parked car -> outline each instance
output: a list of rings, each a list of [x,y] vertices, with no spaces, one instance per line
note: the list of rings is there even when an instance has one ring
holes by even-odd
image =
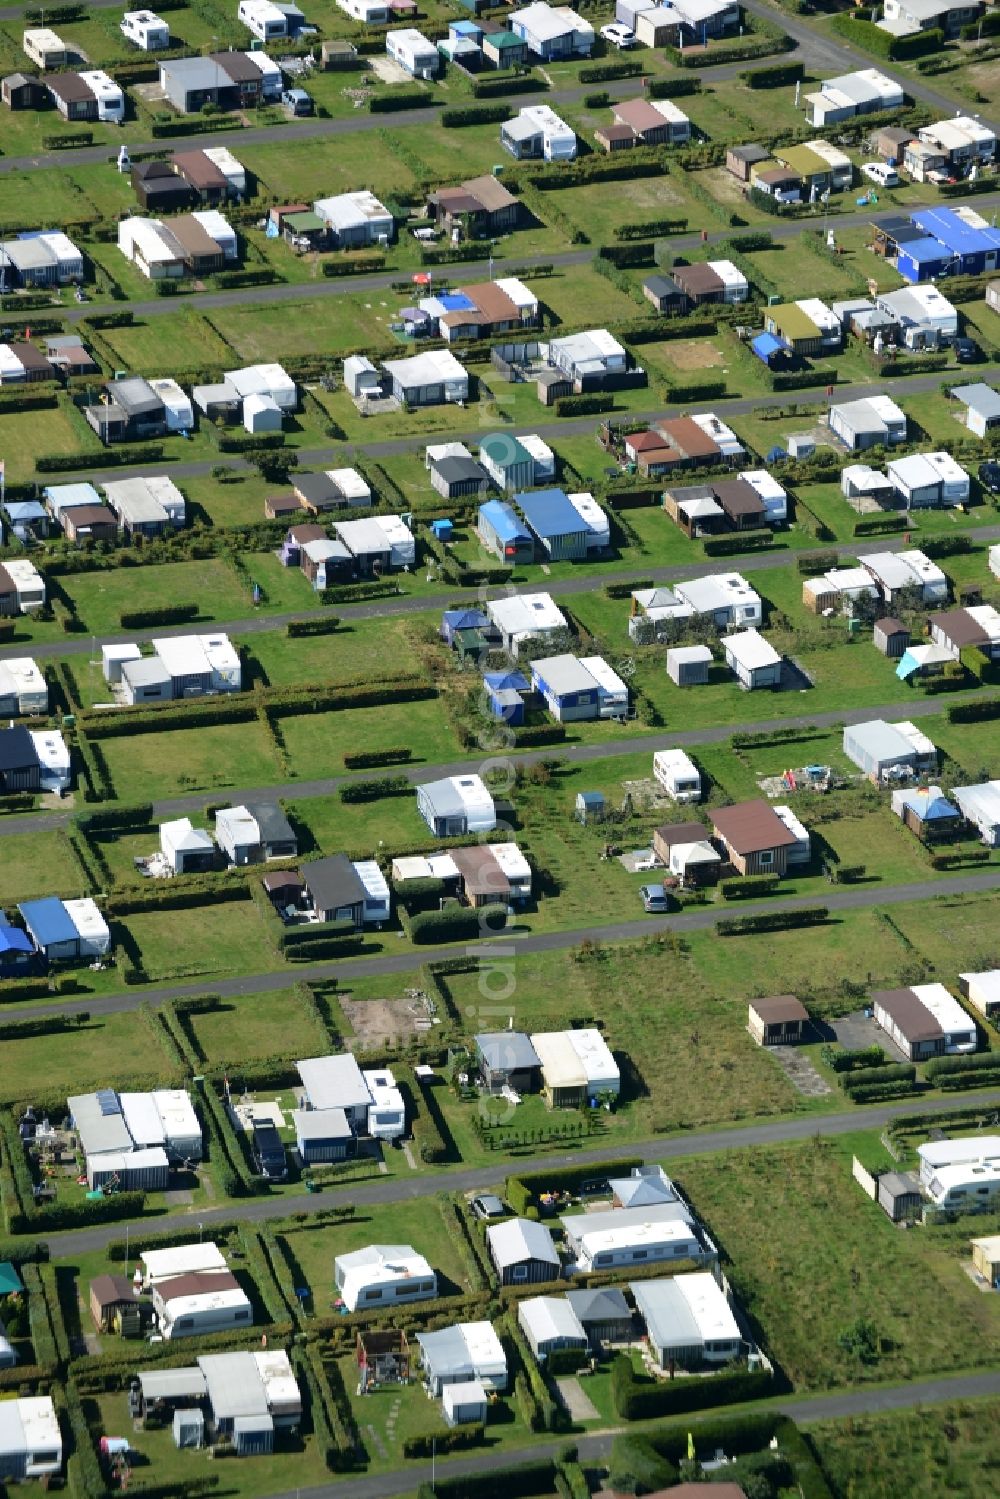
[[[621,50],[630,48],[636,44],[636,38],[634,32],[624,25],[614,22],[603,26],[600,31],[600,35],[609,45]]]
[[[896,169],[883,162],[870,162],[862,165],[860,169],[863,176],[883,187],[888,188],[900,186],[900,179]]]
[[[313,101],[307,92],[300,88],[293,88],[284,91],[281,96],[281,103],[288,113],[297,117],[310,116],[313,112]]]
[[[974,339],[962,336],[954,339],[953,348],[957,362],[961,364],[976,362],[980,356],[980,349]]]
[[[287,1162],[285,1148],[276,1127],[272,1121],[254,1119],[253,1124],[253,1155],[256,1168],[265,1179],[272,1181],[284,1181],[287,1176]]]
[[[648,912],[667,912],[670,908],[670,899],[663,884],[650,884],[641,886],[640,893],[644,910]]]
[[[994,461],[987,461],[980,464],[978,471],[978,478],[983,487],[991,493],[1000,494],[1000,462]]]

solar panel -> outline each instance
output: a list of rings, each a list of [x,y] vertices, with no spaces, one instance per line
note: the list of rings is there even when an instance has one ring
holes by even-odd
[[[97,1090],[96,1096],[103,1117],[108,1117],[121,1114],[122,1110],[117,1093],[112,1089]]]

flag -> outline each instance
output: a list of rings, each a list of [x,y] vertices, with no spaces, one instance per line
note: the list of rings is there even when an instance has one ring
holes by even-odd
[[[689,1430],[688,1436],[687,1455],[689,1461],[694,1462],[696,1458],[695,1445],[693,1435]]]
[[[30,326],[26,326],[24,336],[26,341],[30,340],[31,335],[31,331]]]

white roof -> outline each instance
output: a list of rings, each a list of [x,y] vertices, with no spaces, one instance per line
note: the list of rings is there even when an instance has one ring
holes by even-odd
[[[133,478],[108,481],[102,485],[108,502],[122,521],[138,525],[149,523],[161,524],[169,519],[169,513],[158,497],[150,479],[145,476],[138,476]]]
[[[525,1330],[530,1332],[533,1341],[537,1344],[543,1344],[556,1339],[567,1338],[586,1341],[586,1333],[571,1303],[563,1296],[542,1296],[522,1299],[518,1305],[518,1318]]]
[[[628,686],[601,656],[579,657],[579,664],[586,669],[597,683],[599,688],[606,696],[628,698]]]
[[[244,167],[227,147],[221,146],[207,146],[202,148],[204,154],[227,178],[234,185],[242,182],[245,186],[246,176]]]
[[[592,1084],[620,1081],[620,1072],[611,1052],[600,1031],[592,1027],[572,1029],[565,1033],[573,1050],[583,1067],[587,1083]]]
[[[932,322],[943,328],[957,326],[957,314],[954,307],[935,285],[924,283],[917,285],[910,285],[893,292],[881,294],[877,297],[877,305],[882,311],[895,315],[905,324],[916,324]],[[873,397],[872,401],[889,399],[885,397]]]
[[[142,1251],[138,1256],[144,1268],[144,1279],[151,1284],[186,1273],[223,1271],[228,1268],[225,1256],[214,1241],[168,1248]]]
[[[392,216],[388,208],[370,191],[362,190],[333,196],[314,201],[313,209],[316,214],[323,219],[336,231],[341,232],[370,223],[380,224],[384,221],[392,222]]]
[[[725,456],[736,457],[745,451],[743,445],[732,429],[719,417],[714,413],[692,413],[691,418],[702,431],[714,441]],[[723,262],[716,262],[714,268],[718,271]]]
[[[917,1153],[925,1167],[937,1170],[954,1165],[971,1163],[988,1160],[1000,1160],[1000,1136],[980,1133],[973,1136],[928,1142],[917,1147]]]
[[[850,156],[827,140],[820,138],[806,143],[812,151],[821,157],[831,168],[849,169],[852,164]]]
[[[120,1093],[119,1100],[124,1120],[135,1145],[141,1148],[162,1147],[166,1140],[165,1130],[153,1097],[148,1093]]]
[[[747,670],[752,670],[778,664],[782,659],[780,655],[756,629],[751,628],[745,631],[732,634],[725,637],[724,644],[727,657]]]
[[[554,463],[554,457],[553,450],[541,437],[536,434],[519,435],[516,439],[536,462],[549,467]]]
[[[260,829],[255,819],[244,805],[219,808],[215,813],[216,829],[218,835],[221,831],[234,846],[246,846],[253,847],[261,842]]]
[[[746,277],[733,262],[727,259],[709,260],[708,265],[719,277],[727,287],[747,288],[748,284]],[[663,104],[658,102],[653,106],[662,112]]]
[[[738,473],[738,477],[751,486],[763,500],[778,500],[787,498],[787,491],[767,470],[749,470]]]
[[[523,138],[536,133],[541,133],[551,138],[568,138],[575,139],[575,132],[545,103],[522,107],[515,118],[504,123],[504,131],[513,137]],[[505,281],[499,281],[496,284],[506,291]]]
[[[107,100],[118,101],[122,100],[123,94],[121,87],[103,70],[89,70],[80,72],[79,76],[89,85],[94,94]]]
[[[165,669],[172,678],[229,670],[239,667],[239,655],[225,634],[209,636],[179,636],[154,639],[152,643],[155,651]]]
[[[975,1034],[975,1023],[958,1001],[940,982],[914,986],[912,991],[937,1022],[946,1036],[958,1032]]]
[[[862,594],[874,597],[877,593],[877,588],[873,578],[863,567],[831,569],[822,580],[810,580],[829,584],[839,592],[853,595]]]
[[[711,663],[713,658],[711,649],[706,645],[699,645],[687,647],[668,647],[667,658],[669,662],[679,664],[690,664]],[[659,753],[680,754],[680,751]]]
[[[486,607],[489,617],[503,633],[517,638],[545,631],[564,629],[568,626],[566,620],[549,593],[519,594],[502,599],[488,601]]]
[[[206,831],[194,828],[189,818],[185,817],[160,824],[160,834],[161,848],[177,851],[189,851],[210,849],[214,846],[212,838]]]
[[[840,318],[820,298],[804,298],[796,301],[795,305],[810,319],[821,332],[834,332],[839,335],[842,329]],[[849,163],[849,158],[845,158]]]
[[[252,1355],[266,1398],[269,1410],[273,1411],[290,1406],[301,1408],[301,1394],[286,1351],[279,1349],[258,1350]]]
[[[56,730],[29,730],[36,753],[43,768],[51,770],[65,771],[69,769],[71,761],[69,749],[61,733]]]
[[[431,1278],[435,1274],[428,1260],[409,1244],[393,1245],[373,1245],[336,1256],[333,1264],[342,1277],[341,1290],[346,1303],[351,1306],[362,1288],[417,1278]]]
[[[242,369],[224,372],[223,380],[232,386],[242,398],[252,394],[268,394],[280,405],[286,405],[289,394],[294,404],[296,384],[279,363],[251,365]]]
[[[193,211],[190,216],[199,223],[216,243],[221,247],[236,240],[236,232],[224,215],[218,209],[210,208]]]
[[[183,253],[177,242],[160,221],[131,215],[120,223],[118,233],[118,245],[128,254],[130,245],[141,253],[141,257],[147,264],[158,263],[175,263],[183,260]]]
[[[623,1209],[593,1215],[596,1221],[592,1228],[587,1227],[587,1219],[592,1215],[580,1215],[579,1219],[561,1219],[564,1227],[572,1222],[574,1239],[592,1262],[600,1253],[635,1247],[682,1243],[700,1249],[695,1233],[685,1217],[661,1218],[655,1216],[652,1209],[641,1207],[633,1209]],[[624,1216],[618,1225],[608,1223],[618,1212]],[[607,1226],[598,1226],[598,1220]]]
[[[185,1141],[191,1138],[201,1139],[201,1128],[188,1093],[181,1089],[163,1089],[153,1091],[152,1095],[165,1131],[167,1141]]]
[[[165,1308],[169,1309],[168,1321],[177,1322],[186,1315],[203,1311],[233,1309],[250,1307],[251,1303],[245,1292],[239,1287],[227,1289],[206,1291],[168,1297],[164,1297],[159,1289],[157,1293]]]
[[[569,501],[593,534],[603,536],[610,536],[610,527],[608,515],[589,492],[577,492],[566,495]]]
[[[403,1097],[390,1068],[365,1070],[362,1075],[371,1095],[374,1110],[392,1109],[402,1112],[404,1108]]]
[[[694,763],[684,750],[676,748],[654,753],[654,770],[661,770],[669,779],[685,778],[700,779],[700,775]],[[707,647],[680,648],[670,654],[676,657],[683,652],[686,659],[690,659],[690,652],[707,652],[707,659],[711,659],[711,653]],[[693,659],[700,661],[706,658],[699,653]]]
[[[530,881],[532,873],[530,864],[515,842],[486,845],[504,874],[512,881]]]
[[[29,28],[24,31],[23,36],[24,41],[30,40],[36,47],[52,50],[61,48],[65,49],[65,43],[51,28],[41,27],[39,28]]]
[[[786,828],[796,839],[801,844],[810,844],[810,836],[806,828],[793,811],[789,805],[775,805],[773,809]]]
[[[12,679],[19,695],[47,693],[47,685],[44,677],[33,658],[5,658],[1,664]]]
[[[722,609],[728,609],[737,605],[760,604],[760,597],[743,576],[737,573],[711,575],[675,584],[675,591],[682,602],[689,604],[698,613],[707,613]]]
[[[467,382],[468,376],[464,366],[449,350],[430,350],[409,358],[383,361],[383,368],[405,388],[411,388],[450,382]]]
[[[726,1296],[710,1272],[694,1272],[674,1277],[670,1284],[680,1293],[704,1343],[740,1341],[741,1333]]]
[[[425,467],[430,468],[433,464],[441,462],[445,458],[456,457],[472,460],[472,454],[463,442],[456,441],[427,445],[425,449]]]
[[[959,1189],[992,1188],[1000,1183],[1000,1160],[991,1160],[983,1162],[939,1167],[927,1185],[928,1192],[934,1202],[941,1203],[950,1192]]]
[[[313,1110],[366,1107],[371,1103],[371,1095],[358,1063],[351,1052],[299,1060],[296,1067]]]
[[[20,590],[37,586],[43,582],[42,577],[32,562],[26,558],[5,558],[3,564],[5,570]]]
[[[48,1395],[10,1399],[0,1402],[0,1455],[14,1457],[45,1454],[62,1455],[62,1436],[52,1400]]]
[[[353,502],[370,501],[372,494],[370,487],[361,474],[355,468],[339,468],[326,471],[327,475],[337,486],[345,498]]]
[[[540,40],[554,40],[569,32],[592,33],[593,27],[567,7],[553,7],[540,0],[535,0],[532,4],[511,14],[510,19],[512,24],[517,23],[525,27],[532,35]]]
[[[354,861],[353,866],[366,890],[368,896],[374,900],[388,901],[390,894],[389,886],[379,865],[376,860]],[[370,1086],[369,1076],[366,1072],[363,1076]]]
[[[966,984],[971,1002],[981,1009],[1000,1003],[1000,968],[976,972],[966,972],[958,975]]]

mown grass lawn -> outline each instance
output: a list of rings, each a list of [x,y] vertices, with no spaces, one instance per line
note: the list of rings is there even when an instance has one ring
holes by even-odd
[[[1000,1400],[989,1399],[922,1405],[920,1410],[855,1416],[847,1420],[810,1423],[807,1434],[838,1499],[864,1495],[866,1499],[895,1499],[902,1493],[913,1499],[936,1499],[943,1494],[963,1495],[963,1499],[994,1499],[997,1488],[997,1443],[1000,1438]]]
[[[182,910],[160,910],[130,914],[124,921],[141,954],[142,966],[152,979],[161,980],[204,974],[230,975],[234,973],[270,971],[283,965],[271,938],[271,931],[253,902],[246,900],[204,905]]]
[[[344,770],[343,755],[369,748],[410,747],[415,762],[439,763],[460,757],[463,753],[439,698],[423,702],[388,704],[375,708],[352,708],[336,712],[304,714],[282,719],[280,727],[295,775],[307,777],[337,774]]]
[[[222,336],[236,351],[240,359],[253,361],[267,359],[278,346],[289,357],[313,353],[320,347],[332,357],[345,350],[368,344],[386,350],[393,346],[394,340],[387,325],[397,319],[401,299],[389,290],[356,297],[350,295],[275,304],[233,306],[212,310],[212,322]]]
[[[64,834],[58,831],[7,834],[0,845],[0,906],[59,892],[66,899],[90,894],[89,885]]]
[[[312,1293],[312,1308],[319,1315],[329,1315],[338,1297],[334,1280],[334,1261],[336,1256],[373,1244],[410,1244],[419,1253],[424,1255],[438,1275],[441,1296],[471,1290],[454,1242],[454,1229],[443,1217],[440,1205],[433,1198],[360,1208],[351,1220],[326,1226],[286,1229],[279,1234],[278,1241],[294,1271],[295,1285],[308,1285]]]
[[[5,454],[7,483],[34,478],[36,457],[40,455],[81,454],[84,450],[83,440],[66,411],[60,407],[27,411],[7,411],[0,415],[0,451]],[[47,475],[43,482],[50,481]]]
[[[191,1014],[187,1019],[209,1066],[223,1064],[238,1065],[251,1059],[294,1054],[298,1056],[320,1055],[329,1049],[329,1039],[324,1028],[312,1020],[308,1020],[289,989],[261,993],[223,1001],[211,1011]]]
[[[332,635],[292,638],[282,631],[271,631],[246,638],[245,643],[264,667],[273,686],[287,686],[327,682],[363,681],[390,674],[405,665],[408,670],[414,667],[413,644],[415,634],[434,627],[437,617],[428,613],[403,616],[344,621]]]
[[[178,311],[138,320],[131,325],[107,330],[103,335],[118,356],[121,368],[132,370],[142,369],[148,376],[165,375],[178,368],[178,350],[183,350],[184,367],[193,369],[230,367],[234,352],[215,332],[210,323],[191,305]]]
[[[82,1025],[47,1034],[44,1038],[3,1039],[4,1066],[0,1070],[0,1098],[29,1102],[33,1094],[44,1092],[47,1097],[63,1087],[72,1093],[110,1084],[116,1066],[120,1072],[139,1073],[167,1081],[176,1073],[169,1056],[157,1040],[154,1029],[135,1011],[94,1016]]]
[[[970,1233],[991,1233],[988,1219],[965,1220],[949,1227],[901,1231],[859,1190],[851,1175],[852,1140],[821,1139],[765,1150],[730,1151],[686,1161],[676,1170],[678,1181],[725,1255],[727,1276],[760,1331],[765,1348],[799,1390],[902,1381],[995,1363],[1000,1329],[1000,1299],[981,1294],[962,1270]],[[877,1362],[866,1365],[839,1348],[838,1336],[861,1318],[873,1320],[882,1344]]]
[[[198,604],[200,619],[207,620],[251,614],[252,601],[247,590],[231,567],[221,560],[213,559],[144,566],[140,570],[120,567],[69,576],[62,583],[88,630],[96,634],[121,632],[121,613],[142,609],[166,607],[181,604]],[[197,620],[191,624],[192,633],[197,633],[199,626]]]
[[[197,790],[218,790],[273,784],[282,778],[272,740],[258,721],[115,737],[100,741],[119,800],[135,802]]]

